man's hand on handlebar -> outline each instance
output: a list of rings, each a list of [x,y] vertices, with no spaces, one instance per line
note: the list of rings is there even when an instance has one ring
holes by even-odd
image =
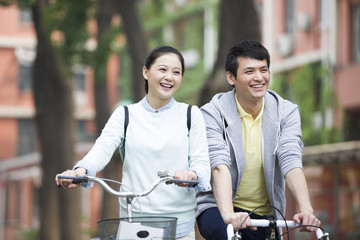
[[[248,213],[246,212],[230,212],[226,214],[222,214],[223,219],[226,224],[230,224],[231,223],[235,230],[243,229],[249,227],[253,230],[257,230],[257,228],[255,227],[251,227],[251,220],[249,216],[248,218]]]
[[[174,178],[180,180],[198,180],[198,176],[197,175],[194,171],[190,170],[176,170],[174,173]],[[177,186],[184,187],[188,187],[189,185],[189,183],[182,183],[174,182]]]
[[[300,232],[301,231],[314,232],[318,229],[315,227],[311,227],[314,226],[319,226],[321,225],[321,221],[316,218],[313,212],[314,211],[304,211],[294,215],[293,219],[296,223],[304,225],[305,227],[301,228]],[[307,225],[313,225],[311,226],[306,226]]]
[[[72,177],[82,176],[86,175],[86,170],[83,168],[78,168],[74,170],[67,170],[62,173],[56,175],[55,180],[56,183],[58,187],[66,188],[70,189],[78,187],[81,184],[74,184],[72,179],[59,179],[58,177],[59,175],[63,176]]]

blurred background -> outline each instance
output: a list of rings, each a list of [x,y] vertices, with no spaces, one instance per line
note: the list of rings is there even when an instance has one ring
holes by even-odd
[[[209,101],[215,93],[229,89],[224,70],[224,56],[234,43],[244,39],[257,39],[270,51],[272,82],[270,88],[297,104],[301,112],[304,147],[303,159],[312,201],[315,212],[333,239],[360,239],[360,17],[360,0],[124,0],[0,0],[0,240],[56,240],[89,239],[97,235],[97,219],[118,217],[118,201],[109,196],[96,186],[92,189],[63,190],[56,187],[54,181],[55,174],[70,168],[88,152],[115,107],[139,101],[145,94],[141,69],[147,52],[158,45],[170,45],[176,47],[185,55],[186,69],[182,85],[176,94],[175,99],[200,106]],[[111,164],[98,175],[121,180],[121,159],[115,152]],[[287,217],[291,218],[297,208],[291,196],[287,196]],[[313,234],[294,231],[290,239],[313,239]]]

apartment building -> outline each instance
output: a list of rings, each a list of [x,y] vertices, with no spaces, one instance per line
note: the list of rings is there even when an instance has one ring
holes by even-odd
[[[32,67],[35,57],[36,37],[31,18],[31,12],[27,9],[20,9],[15,5],[7,7],[0,7],[0,137],[0,239],[22,239],[23,234],[30,233],[34,229],[38,228],[39,222],[38,192],[41,182],[41,176],[39,146],[36,135],[36,128],[34,120],[35,112],[32,88],[31,84]],[[78,142],[76,146],[76,159],[80,159],[92,146],[93,137],[95,133],[94,117],[95,113],[94,106],[93,77],[90,69],[80,65],[73,67],[75,110],[75,115],[77,122],[77,136]],[[108,82],[109,103],[114,106],[118,100],[117,91],[117,85],[119,61],[117,57],[111,57],[109,61]]]
[[[358,92],[360,88],[360,0],[260,0],[256,3],[261,7],[262,37],[264,45],[271,51],[272,63],[271,71],[273,76],[283,75],[288,82],[296,81],[291,74],[309,65],[315,65],[327,70],[326,74],[320,79],[320,84],[327,83],[330,88],[332,104],[325,110],[326,114],[313,114],[312,124],[320,128],[325,127],[338,129],[341,135],[340,139],[343,143],[309,147],[305,146],[303,158],[313,206],[323,224],[330,232],[333,239],[359,239],[360,192],[358,187],[360,183],[360,157],[359,153],[360,125],[360,96]],[[288,195],[287,216],[291,217],[297,210],[294,200]],[[293,233],[292,239],[310,239],[309,234]],[[308,91],[314,91],[313,85],[308,85]],[[299,79],[305,84],[310,83],[305,79]]]

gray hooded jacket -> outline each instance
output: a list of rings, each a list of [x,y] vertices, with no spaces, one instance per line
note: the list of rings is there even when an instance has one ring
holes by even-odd
[[[273,91],[267,90],[265,97],[265,103],[262,121],[262,155],[264,172],[270,204],[280,210],[282,214],[285,214],[285,181],[284,177],[289,170],[296,168],[302,168],[302,152],[303,144],[301,140],[301,124],[299,111],[297,106],[289,101],[285,100]],[[245,157],[242,138],[242,126],[241,119],[238,113],[234,96],[235,90],[215,95],[210,102],[201,107],[206,125],[210,162],[212,170],[219,165],[225,165],[228,167],[232,177],[232,189],[234,198],[240,183],[243,173],[245,165]],[[216,207],[216,202],[214,198],[213,192],[206,192],[198,193],[197,198],[197,207],[196,212],[197,216],[205,210],[212,207]],[[282,219],[280,214],[274,210],[275,215],[277,219]]]

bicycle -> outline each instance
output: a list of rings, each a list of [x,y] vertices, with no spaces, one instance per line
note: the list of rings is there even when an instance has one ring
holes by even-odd
[[[282,236],[297,228],[304,227],[304,226],[295,222],[291,220],[278,220],[258,219],[251,219],[250,227],[269,227],[269,234],[268,238],[265,239],[268,240],[272,240],[281,239]],[[227,225],[227,230],[228,240],[240,240],[242,239],[241,235],[238,231],[234,233],[234,229],[231,223]],[[319,227],[316,231],[316,236],[318,240],[330,240],[329,235],[323,228]],[[277,238],[275,234],[275,229],[278,227],[287,229],[288,230],[279,236]],[[290,227],[291,229],[288,228]]]
[[[109,193],[114,196],[119,197],[126,198],[127,218],[102,219],[98,221],[98,229],[100,240],[139,239],[175,239],[177,218],[171,217],[158,217],[154,216],[146,217],[133,217],[132,206],[133,200],[150,194],[160,183],[165,182],[166,184],[179,183],[184,183],[189,184],[189,187],[195,187],[198,183],[198,181],[192,180],[181,180],[177,179],[173,176],[169,175],[167,170],[161,170],[157,172],[159,178],[154,181],[149,188],[142,192],[137,193],[135,192],[123,192],[117,191],[110,187],[105,181],[109,181],[121,184],[120,182],[86,175],[77,177],[61,176],[61,175],[57,177],[61,179],[72,179],[74,184],[86,184],[90,181],[96,182]]]

